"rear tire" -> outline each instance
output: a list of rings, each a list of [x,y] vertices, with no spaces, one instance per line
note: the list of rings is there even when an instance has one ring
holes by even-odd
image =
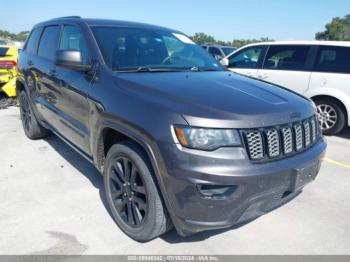
[[[316,99],[315,102],[317,109],[317,115],[323,134],[331,136],[336,134],[340,132],[345,126],[346,118],[342,108],[337,101],[336,101],[332,99]]]
[[[172,224],[165,206],[158,192],[152,169],[147,156],[139,146],[131,141],[124,141],[119,144],[112,146],[107,155],[105,163],[104,174],[104,182],[108,203],[113,217],[120,229],[125,233],[136,241],[145,242],[157,237],[169,230]]]
[[[20,114],[23,128],[26,136],[30,139],[40,139],[45,137],[48,136],[49,132],[48,130],[41,126],[39,122],[37,120],[34,114],[30,104],[29,99],[25,91],[21,90],[19,98],[20,106]]]

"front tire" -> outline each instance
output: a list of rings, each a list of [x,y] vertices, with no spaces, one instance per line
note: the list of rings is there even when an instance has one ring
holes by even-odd
[[[30,139],[40,139],[45,137],[48,136],[48,130],[41,126],[36,117],[31,107],[29,99],[25,91],[23,89],[20,93],[19,97],[20,107],[20,114],[23,128],[26,136]]]
[[[108,202],[113,218],[122,231],[132,238],[141,242],[148,241],[166,232],[171,226],[170,218],[164,204],[161,199],[154,179],[153,172],[147,157],[141,148],[136,144],[131,141],[125,141],[112,147],[107,154],[104,171],[104,184]]]
[[[323,134],[331,136],[336,134],[340,132],[345,126],[346,118],[345,120],[345,115],[342,109],[339,105],[338,102],[331,99],[317,99],[319,100],[315,100],[315,102],[317,109],[317,115]]]

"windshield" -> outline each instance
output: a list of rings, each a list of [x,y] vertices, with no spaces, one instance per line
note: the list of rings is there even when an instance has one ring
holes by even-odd
[[[224,53],[226,56],[230,54],[237,49],[233,47],[223,47],[222,49]]]
[[[0,57],[2,57],[6,56],[8,49],[9,48],[1,47],[0,48]]]
[[[171,71],[190,70],[194,71],[209,70],[223,70],[220,64],[186,36],[179,33],[173,33],[165,30],[161,30],[140,28],[114,27],[100,27],[96,26],[91,28],[96,39],[106,64],[113,70],[118,71]]]

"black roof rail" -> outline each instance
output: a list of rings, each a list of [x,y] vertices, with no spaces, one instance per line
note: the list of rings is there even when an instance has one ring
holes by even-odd
[[[79,19],[83,17],[77,16],[63,16],[65,17],[60,17],[54,18],[51,20],[62,19],[67,19],[74,18]]]

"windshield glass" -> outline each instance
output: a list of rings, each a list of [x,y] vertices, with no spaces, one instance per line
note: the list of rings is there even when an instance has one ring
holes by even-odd
[[[169,32],[170,31],[162,30],[139,28],[115,27],[100,27],[96,26],[91,28],[96,39],[106,64],[113,70],[118,71],[153,71],[162,70],[166,71],[189,70],[195,71],[208,70],[223,70],[220,64],[214,59],[204,50],[191,41],[188,37],[182,34]]]
[[[237,49],[233,47],[223,47],[222,49],[224,53],[226,56],[230,54],[231,53]]]

